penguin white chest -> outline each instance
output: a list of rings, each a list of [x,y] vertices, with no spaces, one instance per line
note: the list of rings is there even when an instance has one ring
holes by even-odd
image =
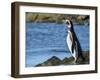
[[[72,35],[70,31],[68,31],[67,39],[66,40],[68,47],[70,51],[71,52],[72,52],[71,48],[73,43],[73,39]]]

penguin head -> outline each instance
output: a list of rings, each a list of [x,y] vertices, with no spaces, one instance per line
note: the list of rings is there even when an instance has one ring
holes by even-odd
[[[71,20],[69,19],[65,19],[63,22],[67,25],[68,31],[74,32],[73,24]]]
[[[67,19],[66,18],[65,22],[67,25],[67,26],[69,29],[73,27],[72,21]]]

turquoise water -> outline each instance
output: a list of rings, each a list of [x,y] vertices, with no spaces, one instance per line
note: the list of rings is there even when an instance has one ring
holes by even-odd
[[[66,24],[49,23],[26,23],[26,60],[25,58],[26,62],[26,67],[34,67],[36,65],[45,61],[53,56],[56,56],[60,58],[61,59],[66,58],[64,57],[69,57],[71,56],[66,43],[67,29]],[[75,32],[81,44],[83,52],[84,51],[89,51],[89,26],[87,25],[74,25]]]

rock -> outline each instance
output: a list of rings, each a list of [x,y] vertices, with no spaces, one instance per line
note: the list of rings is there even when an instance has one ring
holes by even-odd
[[[74,59],[73,57],[68,57],[70,58],[66,57],[62,60],[61,61],[58,57],[54,56],[52,57],[51,58],[47,60],[42,63],[36,65],[36,67],[41,66],[50,66],[63,65],[73,65],[74,64],[75,66],[75,63],[73,63]],[[79,64],[77,65],[82,64],[89,64],[89,51],[85,51],[84,50],[83,55],[85,59],[84,61],[80,58],[77,59],[76,64],[76,65]]]
[[[88,58],[89,60],[90,54],[89,56],[89,51],[84,51],[83,55],[87,61]]]
[[[76,65],[83,64],[89,64],[89,51],[83,51],[83,57],[86,59],[84,61],[80,58],[77,59],[76,64]],[[67,58],[67,57],[63,59],[62,62],[64,65],[69,65],[72,64],[70,65],[75,64],[74,62],[74,58],[72,57]]]
[[[42,66],[42,64],[38,64],[34,67]]]
[[[64,64],[71,64],[71,62],[75,59],[73,57],[69,57],[68,59],[67,57],[63,59],[62,62]]]
[[[84,62],[81,58],[78,58],[76,62],[76,64],[85,64],[85,60]]]
[[[58,57],[54,56],[52,57],[46,61],[40,64],[36,65],[37,66],[53,66],[60,65],[62,62]]]
[[[83,53],[83,57],[86,59],[84,61],[80,58],[77,59],[77,64],[89,64],[89,51],[84,51]]]

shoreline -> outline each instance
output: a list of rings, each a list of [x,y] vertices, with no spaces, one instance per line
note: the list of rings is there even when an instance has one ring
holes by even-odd
[[[76,65],[85,64],[89,64],[89,51],[84,51],[83,53],[83,57],[85,57],[85,60],[83,61],[79,58],[76,63],[76,64],[73,63],[74,59],[73,57],[65,57],[65,58],[61,60],[61,59],[55,56],[53,56],[45,61],[36,65],[35,66],[35,67],[44,66],[52,66],[65,65]]]
[[[62,22],[50,21],[26,21],[26,23],[52,23],[61,24],[65,24],[61,21]],[[89,25],[88,21],[87,23],[81,23],[73,22],[74,25]]]

